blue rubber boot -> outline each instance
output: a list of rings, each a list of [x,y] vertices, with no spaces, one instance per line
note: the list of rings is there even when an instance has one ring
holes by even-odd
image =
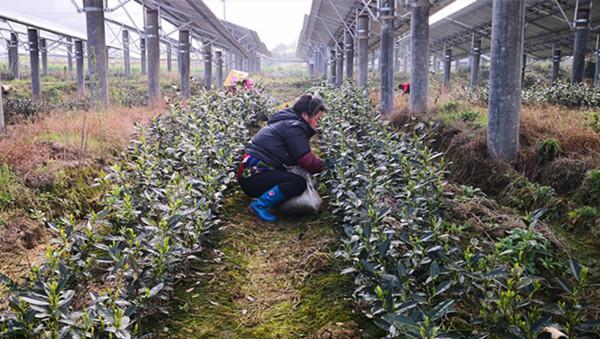
[[[272,208],[285,199],[285,197],[281,191],[278,185],[276,185],[256,199],[250,204],[250,208],[254,213],[257,216],[262,220],[268,222],[273,222],[277,221],[277,217],[270,212],[269,209]]]

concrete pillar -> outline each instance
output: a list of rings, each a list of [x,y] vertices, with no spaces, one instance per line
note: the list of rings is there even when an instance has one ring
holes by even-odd
[[[451,74],[452,50],[450,48],[446,48],[444,52],[444,87],[448,87],[449,85]]]
[[[369,17],[367,13],[366,13],[359,16],[358,19],[357,36],[358,40],[358,87],[367,87],[368,83],[368,48],[369,26]]]
[[[596,50],[596,57],[595,74],[594,81],[593,83],[595,87],[600,87],[600,48]]]
[[[340,43],[336,52],[336,59],[337,57],[336,64],[336,75],[335,79],[336,79],[335,83],[338,87],[342,85],[343,81],[344,64],[344,60],[343,43]]]
[[[394,47],[394,68],[395,72],[396,72],[400,71],[401,67],[400,62],[401,58],[400,57],[400,47],[399,43],[395,42]]]
[[[19,79],[20,77],[19,65],[18,44],[19,43],[17,34],[15,33],[11,33],[11,36],[9,50],[10,60],[9,69],[11,73],[15,79]]]
[[[578,83],[583,82],[585,61],[585,57],[587,46],[587,40],[589,29],[589,24],[590,8],[579,8],[577,12],[575,24],[575,36],[572,69],[572,83]]]
[[[521,86],[523,86],[525,82],[525,78],[527,61],[527,56],[524,52],[522,62],[521,79]]]
[[[48,76],[48,67],[47,48],[46,39],[44,38],[39,38],[39,50],[41,55],[42,69],[42,75],[43,77]]]
[[[130,52],[129,41],[129,33],[125,28],[122,32],[122,42],[123,46],[124,62],[124,73],[126,78],[130,78],[131,76]]]
[[[216,64],[216,87],[220,89],[224,88],[223,87],[223,80],[224,82],[223,73],[223,56],[221,51],[217,51],[215,52]]]
[[[237,70],[241,70],[243,66],[242,65],[242,59],[240,55],[239,54],[235,54],[234,57],[234,68]]]
[[[408,67],[409,63],[408,62],[410,53],[408,44],[405,48],[403,60],[403,71],[406,73],[408,73]]]
[[[73,69],[73,57],[72,59],[73,53],[73,42],[71,37],[67,37],[67,71],[70,73],[72,73]]]
[[[76,71],[77,93],[79,97],[83,97],[85,93],[84,70],[84,57],[83,40],[75,40],[75,49]]]
[[[558,79],[560,66],[561,58],[561,49],[556,47],[557,46],[553,46],[552,69],[552,75],[551,80],[552,78],[552,84],[556,83]],[[595,66],[598,67],[598,64]]]
[[[346,79],[351,81],[353,80],[354,66],[354,41],[352,35],[346,31],[344,35],[345,58],[346,60]]]
[[[140,40],[140,50],[141,56],[140,54],[141,60],[141,74],[145,75],[146,73],[147,75],[147,60],[146,43],[146,39],[147,38],[143,37]]]
[[[523,50],[525,11],[525,1],[494,1],[492,15],[491,67],[488,112],[488,123],[487,146],[489,154],[494,158],[508,162],[516,159],[519,147],[519,120],[521,105],[521,64],[523,60]]]
[[[180,63],[178,69],[180,75],[181,91],[181,96],[187,98],[191,95],[190,86],[190,48],[189,31],[185,30],[179,30],[179,46],[178,51]]]
[[[170,72],[172,71],[172,50],[171,43],[167,42],[166,46],[167,62],[167,71]]]
[[[160,50],[159,27],[159,19],[158,10],[150,9],[146,9],[146,25],[145,29],[147,45],[148,61],[148,85],[149,105],[155,105],[161,101],[160,80]]]
[[[37,29],[29,28],[28,31],[28,37],[30,57],[31,80],[32,82],[32,95],[33,101],[40,101],[41,99],[40,67],[39,52],[39,46],[38,44],[39,38]]]
[[[479,71],[481,51],[481,37],[477,36],[478,35],[473,35],[471,47],[470,74],[470,83],[471,89],[475,89],[478,87]]]
[[[328,84],[333,85],[335,85],[336,81],[336,69],[337,71],[336,62],[337,60],[336,49],[331,49],[330,53],[329,64],[329,69],[330,71],[328,80]]]
[[[203,44],[204,67],[204,79],[205,83],[204,86],[206,89],[211,89],[212,75],[212,47],[210,43],[206,41]]]
[[[375,71],[375,63],[376,55],[375,57],[375,52],[374,50],[371,54],[370,65],[370,70],[371,72]]]
[[[90,89],[93,105],[99,103],[105,106],[108,104],[108,85],[106,47],[104,13],[104,0],[84,0],[84,8],[86,13],[88,61],[88,68],[90,76]]]
[[[430,53],[429,46],[429,17],[430,5],[428,0],[411,0],[411,79],[410,102],[410,109],[411,113],[419,113],[426,112],[428,100],[429,70],[429,57]]]
[[[382,113],[387,114],[392,113],[394,106],[394,26],[395,0],[379,0],[379,8],[381,27],[381,40],[380,61],[381,83],[381,107]]]

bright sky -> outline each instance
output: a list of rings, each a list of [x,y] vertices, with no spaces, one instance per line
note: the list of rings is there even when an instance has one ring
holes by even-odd
[[[271,49],[280,43],[289,44],[295,44],[302,28],[304,15],[309,12],[312,0],[225,0],[226,12],[226,20],[257,31],[262,41]],[[47,21],[54,22],[79,31],[85,34],[85,15],[77,14],[71,0],[0,0],[0,10],[5,9],[35,18],[42,18]],[[205,4],[209,7],[218,18],[223,18],[223,0],[204,0]],[[141,6],[131,2],[126,7],[141,27]],[[130,24],[129,20],[121,9],[106,16]],[[109,0],[109,6],[114,7],[118,2],[114,0]],[[81,6],[83,0],[75,0]],[[164,27],[168,31],[172,29]]]

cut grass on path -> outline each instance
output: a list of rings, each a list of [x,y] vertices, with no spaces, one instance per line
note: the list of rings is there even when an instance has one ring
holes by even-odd
[[[238,192],[226,201],[223,226],[218,233],[215,247],[206,251],[207,255],[199,262],[188,280],[177,288],[168,321],[150,325],[158,336],[168,338],[293,338],[303,337],[324,338],[359,338],[378,337],[380,333],[356,309],[351,299],[353,284],[350,276],[340,275],[340,262],[332,256],[339,245],[340,235],[333,225],[332,217],[326,211],[318,217],[286,218],[277,223],[267,224],[259,221],[245,210],[249,200]]]

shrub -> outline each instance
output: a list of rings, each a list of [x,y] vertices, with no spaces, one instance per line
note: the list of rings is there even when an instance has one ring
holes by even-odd
[[[585,205],[596,206],[600,206],[600,169],[594,169],[587,172],[583,182],[576,195],[576,199],[580,204]]]
[[[503,202],[512,207],[524,212],[528,212],[545,207],[549,207],[551,205],[556,194],[553,188],[549,186],[545,186],[529,181],[526,177],[519,176],[511,182],[501,194],[500,198]]]
[[[446,114],[451,113],[456,113],[460,109],[460,105],[458,102],[452,101],[447,101],[449,102],[445,102],[440,108],[441,112]]]
[[[537,157],[539,162],[547,161],[551,161],[555,159],[561,152],[561,147],[559,141],[553,138],[548,138],[537,144],[536,149]]]
[[[546,103],[556,105],[560,105],[568,107],[577,107],[581,106],[590,107],[596,107],[600,106],[600,89],[579,83],[571,84],[571,82],[559,80],[555,85],[548,85],[540,83],[536,84],[522,92],[522,98],[525,103]]]
[[[600,114],[599,112],[595,112],[591,111],[593,112],[588,112],[585,117],[586,123],[587,126],[596,132],[600,133]]]
[[[474,122],[479,118],[480,114],[479,112],[468,110],[460,112],[458,116],[459,120],[466,122]]]
[[[583,206],[569,212],[568,215],[570,223],[579,229],[583,231],[591,231],[595,237],[600,235],[600,207]]]

